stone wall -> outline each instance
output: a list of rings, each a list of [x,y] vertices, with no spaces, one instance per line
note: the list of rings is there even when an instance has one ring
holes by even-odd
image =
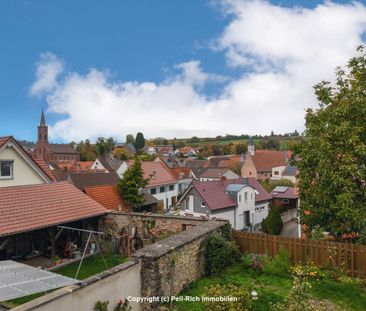
[[[128,234],[133,237],[137,230],[137,236],[141,238],[144,246],[148,245],[167,237],[202,224],[208,221],[207,219],[179,216],[155,214],[132,213],[116,212],[112,212],[107,215],[104,218],[102,231],[107,232],[113,236],[118,237],[124,234]]]
[[[134,254],[133,257],[139,260],[141,265],[141,296],[152,296],[157,297],[175,295],[185,288],[190,283],[201,278],[204,272],[204,259],[201,250],[201,245],[204,239],[212,233],[220,230],[227,222],[212,220],[194,228],[183,232],[143,248]],[[142,310],[157,310],[159,303],[154,301],[152,304],[142,304]]]

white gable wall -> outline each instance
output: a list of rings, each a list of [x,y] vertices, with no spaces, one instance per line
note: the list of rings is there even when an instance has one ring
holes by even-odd
[[[42,184],[48,182],[43,178],[41,176],[19,153],[13,146],[7,145],[10,147],[6,147],[0,151],[0,160],[13,160],[13,178],[9,179],[0,179],[0,187],[17,186],[21,185],[38,184]]]

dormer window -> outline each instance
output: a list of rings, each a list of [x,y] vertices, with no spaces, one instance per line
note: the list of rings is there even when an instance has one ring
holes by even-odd
[[[201,208],[206,208],[206,203],[203,201],[201,201]]]
[[[12,179],[13,177],[13,161],[11,160],[0,160],[0,179]]]

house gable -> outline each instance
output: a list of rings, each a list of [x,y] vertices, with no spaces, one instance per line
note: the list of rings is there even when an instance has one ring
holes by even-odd
[[[38,184],[50,183],[52,180],[39,166],[31,157],[19,144],[15,139],[11,137],[11,138],[1,145],[0,150],[0,160],[6,160],[13,161],[12,178],[6,179],[0,179],[0,187],[17,186],[23,185]]]

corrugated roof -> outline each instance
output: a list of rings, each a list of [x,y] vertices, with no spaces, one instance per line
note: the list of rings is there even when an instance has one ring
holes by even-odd
[[[32,185],[9,187],[0,187],[0,236],[9,235],[38,229],[51,226],[74,221],[93,217],[105,214],[107,210],[102,206],[69,183],[65,182],[56,183]]]

